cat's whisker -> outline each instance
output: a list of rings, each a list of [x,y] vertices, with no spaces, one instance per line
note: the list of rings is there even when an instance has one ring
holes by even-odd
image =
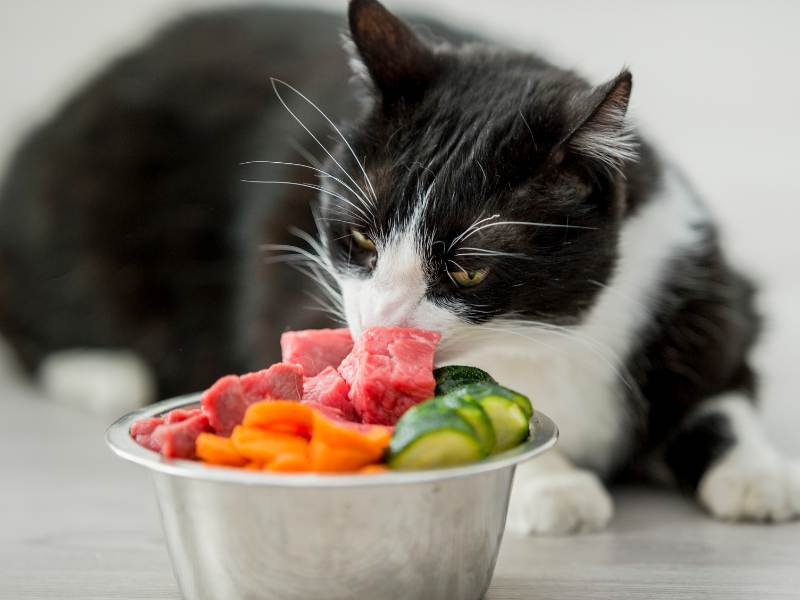
[[[309,309],[324,312],[331,316],[336,323],[346,325],[346,321],[343,314],[336,307],[329,304],[316,295],[306,290],[305,294],[316,302],[316,304],[304,307]]]
[[[337,193],[318,185],[300,182],[273,180],[254,180],[242,179],[242,183],[271,184],[277,184],[301,187],[311,189],[328,194],[341,200],[352,207],[353,209],[358,211],[364,220],[364,224],[368,223],[371,216],[358,206],[343,196]]]
[[[332,120],[313,102],[298,90],[289,84],[277,78],[270,78],[273,89],[281,104],[320,146],[331,159],[356,187],[362,190],[366,197],[367,194],[318,139],[302,122],[292,110],[288,106],[281,96],[277,89],[277,84],[280,84],[292,91],[314,108],[336,132],[342,140],[350,152],[360,169],[371,192],[374,202],[378,201],[371,181],[368,176],[362,163],[357,156],[349,142]],[[371,203],[374,209],[375,204]]]
[[[451,263],[457,267],[459,271],[467,272],[467,270],[465,269],[455,261],[451,259],[448,259],[447,262],[450,263]]]
[[[546,223],[519,221],[495,221],[497,222],[486,223],[475,228],[459,240],[463,241],[467,239],[480,231],[490,227],[499,226],[529,226],[555,228],[590,230],[594,230],[597,228],[591,227],[563,224]]]
[[[463,247],[459,250],[469,250],[469,252],[462,252],[460,251],[454,254],[454,257],[465,256],[490,257],[501,257],[525,259],[529,260],[533,258],[523,253],[516,253],[495,251],[477,248],[471,248]]]
[[[318,284],[321,289],[331,303],[325,305],[341,317],[343,316],[343,300],[339,291],[333,288],[326,279],[326,274],[329,278],[331,275],[324,265],[320,265],[314,257],[309,257],[307,252],[299,248],[295,248],[295,254],[285,255],[282,257],[282,261],[302,274],[308,277]]]
[[[341,179],[334,176],[320,168],[306,164],[291,162],[263,160],[253,160],[240,163],[241,166],[256,164],[265,164],[285,166],[290,166],[308,169],[322,176],[329,178],[338,183],[359,199],[359,200],[363,201],[367,200],[362,195]]]
[[[468,236],[473,229],[482,223],[501,217],[499,214],[495,214],[485,218],[479,218],[468,227],[458,236],[453,239],[447,249],[448,252],[467,236]]]
[[[353,226],[354,227],[361,227],[361,224],[350,221],[328,217],[324,217],[319,219],[322,221],[331,222],[344,224]]]
[[[329,262],[323,257],[319,256],[319,254],[311,252],[303,248],[297,246],[281,244],[266,244],[261,246],[261,249],[265,251],[281,251],[288,252],[294,255],[300,256],[309,261],[314,263],[319,267],[323,269],[332,276],[333,276],[332,268]]]
[[[328,284],[321,273],[312,267],[307,269],[297,265],[293,265],[297,270],[308,277],[318,285],[325,296],[328,300],[330,304],[325,304],[334,312],[344,318],[343,301],[341,295]]]

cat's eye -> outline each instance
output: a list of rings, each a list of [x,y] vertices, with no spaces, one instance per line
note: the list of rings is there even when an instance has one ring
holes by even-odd
[[[354,228],[351,231],[351,235],[357,246],[366,251],[374,252],[376,248],[373,240],[364,233]]]
[[[476,286],[484,280],[488,274],[490,269],[485,267],[480,269],[471,271],[462,270],[456,271],[451,271],[449,274],[452,279],[458,286],[463,288]]]

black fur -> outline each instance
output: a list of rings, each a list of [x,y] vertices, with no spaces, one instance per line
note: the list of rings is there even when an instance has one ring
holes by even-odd
[[[735,438],[726,417],[718,413],[712,413],[705,415],[701,415],[680,426],[670,439],[664,455],[665,462],[679,484],[684,490],[690,493],[695,491],[704,473],[717,460],[734,444]]]

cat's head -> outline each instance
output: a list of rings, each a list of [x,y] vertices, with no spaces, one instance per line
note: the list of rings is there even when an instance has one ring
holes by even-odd
[[[471,44],[460,47],[428,44],[375,0],[352,0],[349,15],[355,72],[367,82],[371,99],[362,117],[343,131],[348,144],[342,143],[325,169],[339,180],[325,179],[321,220],[323,237],[340,285],[348,325],[356,332],[375,325],[414,326],[443,332],[445,343],[472,331],[501,329],[521,320],[557,325],[579,323],[613,271],[624,204],[624,164],[634,158],[633,138],[624,121],[632,81],[628,71],[595,89],[573,73],[556,68],[534,56]]]

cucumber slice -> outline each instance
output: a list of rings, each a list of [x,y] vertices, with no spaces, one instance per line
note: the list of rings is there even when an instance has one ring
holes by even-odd
[[[480,402],[490,419],[495,430],[496,442],[492,453],[498,453],[513,447],[524,441],[529,436],[529,421],[517,404],[506,398],[498,396],[486,396]]]
[[[478,402],[484,409],[488,415],[495,431],[496,441],[493,453],[501,452],[517,445],[526,439],[529,434],[529,420],[532,413],[532,408],[528,399],[522,395],[496,384],[479,383],[460,388],[452,393],[464,398]]]
[[[509,395],[511,400],[515,402],[518,405],[525,415],[528,420],[533,416],[533,407],[528,397],[510,389],[501,386],[503,391]]]
[[[452,466],[476,461],[484,457],[486,453],[473,427],[454,410],[438,406],[431,400],[414,407],[405,413],[396,425],[389,447],[388,465],[393,469],[425,469]]]
[[[475,367],[455,365],[436,368],[433,372],[436,382],[435,394],[440,395],[444,395],[459,387],[473,383],[485,382],[494,383],[495,381],[488,373]]]
[[[482,406],[476,401],[454,394],[448,394],[434,399],[433,404],[454,410],[472,426],[486,454],[492,453],[496,442],[495,432],[491,421],[488,415]]]

